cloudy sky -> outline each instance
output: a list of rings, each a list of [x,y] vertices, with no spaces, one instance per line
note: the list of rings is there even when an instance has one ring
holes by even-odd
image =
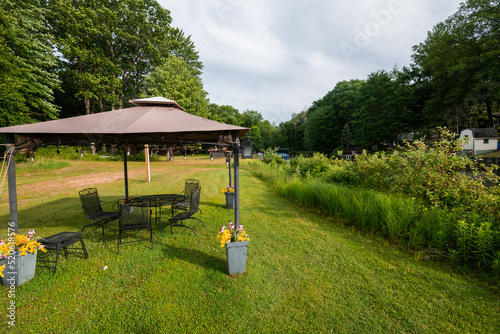
[[[411,62],[412,46],[425,41],[428,32],[438,23],[443,21],[458,9],[461,0],[222,0],[158,0],[160,4],[171,12],[173,26],[180,28],[192,39],[204,65],[202,80],[211,102],[221,105],[231,105],[240,111],[255,110],[261,113],[265,119],[277,124],[291,119],[291,115],[307,108],[316,100],[322,97],[341,80],[364,79],[372,72],[406,66]]]

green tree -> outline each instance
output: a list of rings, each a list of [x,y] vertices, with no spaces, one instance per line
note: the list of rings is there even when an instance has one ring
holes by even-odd
[[[97,110],[104,111],[107,101],[111,99],[114,106],[118,100],[117,90],[122,90],[118,78],[119,70],[118,61],[113,62],[109,53],[115,53],[114,44],[109,41],[114,35],[112,29],[117,23],[117,15],[116,4],[111,8],[106,7],[103,1],[95,0],[88,1],[64,0],[59,1],[51,0],[49,4],[48,16],[50,25],[55,38],[57,49],[63,57],[64,72],[72,78],[73,83],[78,89],[78,97],[82,98],[85,106],[85,110],[87,114],[94,112],[93,105],[97,101]]]
[[[262,150],[265,150],[272,147],[279,147],[279,145],[277,141],[277,138],[279,134],[279,129],[268,121],[269,120],[265,120],[260,124],[259,128],[261,133],[262,143]]]
[[[500,11],[500,0],[468,0],[460,5],[459,10],[445,21],[435,26],[428,36],[424,43],[414,46],[413,62],[420,72],[420,76],[431,88],[432,93],[425,106],[427,113],[438,113],[448,124],[456,122],[456,119],[462,119],[462,123],[468,123],[468,118],[473,105],[481,105],[487,116],[488,126],[493,127],[493,115],[494,105],[498,103],[500,96],[500,68],[498,64],[500,53]]]
[[[195,49],[194,43],[191,41],[191,37],[189,36],[186,37],[184,33],[181,29],[175,28],[171,28],[169,32],[169,39],[170,47],[172,50],[170,54],[185,61],[192,72],[195,76],[200,76],[202,72],[203,65],[199,59],[199,53]]]
[[[190,38],[185,38],[181,30],[169,27],[172,21],[169,11],[163,8],[154,0],[49,0],[50,24],[54,33],[58,51],[62,54],[67,73],[72,77],[75,85],[79,90],[78,95],[84,100],[86,113],[94,112],[93,106],[97,105],[98,110],[103,111],[108,108],[122,107],[131,98],[137,97],[141,92],[146,75],[163,62],[166,57],[173,55],[183,59],[188,63],[193,74],[199,75],[202,67]]]
[[[359,89],[359,107],[354,114],[354,118],[352,122],[356,146],[370,149],[374,146],[385,142],[390,143],[394,141],[399,132],[405,131],[409,129],[408,121],[412,111],[408,108],[409,98],[411,95],[409,88],[405,83],[398,80],[398,73],[395,69],[391,74],[385,71],[380,71],[370,74],[367,80]]]
[[[159,66],[149,75],[145,78],[145,91],[147,96],[162,96],[175,101],[190,113],[207,118],[208,113],[207,108],[208,101],[207,94],[203,89],[201,79],[194,75],[185,61],[181,59],[172,56],[164,59],[163,63]]]
[[[324,97],[319,100],[314,102],[307,112],[307,120],[305,132],[305,139],[308,147],[311,150],[329,154],[338,149],[341,145],[341,135],[345,125],[352,121],[354,113],[358,108],[360,87],[365,83],[361,80],[355,79],[348,81],[344,81],[337,83],[333,90],[327,93]]]
[[[244,127],[251,128],[254,126],[259,126],[260,124],[263,120],[263,116],[258,112],[253,110],[247,110],[241,114],[240,117],[240,126]]]
[[[346,123],[342,131],[340,141],[341,146],[345,148],[352,147],[354,144],[354,140],[348,123]]]
[[[253,150],[256,151],[254,152],[263,150],[263,144],[261,134],[261,130],[260,132],[259,126],[252,126],[252,127],[249,132],[247,132],[243,138],[249,137],[253,144]]]
[[[291,149],[291,151],[302,151],[306,150],[305,141],[305,133],[307,117],[307,111],[303,111],[297,114],[293,113],[290,121],[285,122],[281,123],[279,128],[282,135],[285,139],[280,146],[278,142],[269,147],[275,146],[280,147],[286,147]]]
[[[58,108],[53,103],[54,90],[58,88],[60,83],[54,70],[58,62],[52,52],[52,45],[50,41],[50,36],[46,28],[44,13],[37,1],[25,0],[2,0],[0,4],[0,90],[1,94],[0,103],[0,126],[6,126],[53,119],[58,116]]]
[[[209,103],[208,107],[208,118],[213,120],[227,124],[236,125],[240,125],[240,115],[239,111],[235,108],[231,106],[227,105],[218,105],[214,103]]]
[[[336,115],[329,106],[323,106],[316,109],[313,113],[309,115],[305,134],[307,145],[312,151],[330,154],[339,143],[334,139],[341,133],[332,125],[337,124]]]

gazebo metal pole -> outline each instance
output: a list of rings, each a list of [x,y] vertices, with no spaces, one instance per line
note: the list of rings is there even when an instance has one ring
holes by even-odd
[[[16,234],[19,233],[18,218],[17,195],[16,186],[15,163],[15,134],[6,134],[6,140],[8,153],[6,157],[8,166],[8,189],[9,199],[10,219],[10,223],[9,225]]]
[[[235,138],[238,138],[238,132],[234,130],[233,134],[234,152],[234,191],[235,195],[234,210],[234,224],[235,228],[238,228],[240,224],[239,193],[239,145],[235,140]]]
[[[229,166],[228,164],[229,168],[229,187],[233,186],[232,185],[232,176],[231,167],[232,169],[231,159],[232,151],[229,151]]]
[[[124,150],[124,172],[125,190],[125,200],[127,201],[129,197],[128,184],[128,179],[127,162],[127,150]]]

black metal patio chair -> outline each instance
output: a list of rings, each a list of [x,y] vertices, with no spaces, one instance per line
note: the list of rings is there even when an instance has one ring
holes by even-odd
[[[191,191],[189,207],[186,212],[181,212],[177,214],[169,220],[169,224],[171,228],[171,233],[173,233],[172,228],[175,227],[185,227],[191,229],[196,236],[194,229],[200,222],[205,227],[204,223],[197,217],[193,217],[196,213],[200,212],[199,207],[200,197],[201,191],[201,187],[198,186]],[[184,224],[183,221],[193,219],[198,221],[195,226],[191,227]]]
[[[183,195],[187,198],[183,201],[174,205],[173,210],[183,211],[187,211],[189,209],[190,203],[190,198],[192,190],[198,187],[199,187],[199,180],[195,179],[186,179],[185,182],[185,186],[183,191],[182,192]]]
[[[101,203],[103,203],[100,199],[96,188],[87,188],[80,191],[79,194],[81,202],[86,218],[91,219],[92,223],[86,225],[82,228],[81,233],[87,227],[95,225],[101,227],[104,236],[104,225],[119,218],[120,213],[115,211],[111,211],[105,212],[102,207]]]
[[[120,204],[119,230],[117,250],[117,254],[119,254],[120,244],[146,241],[151,240],[151,249],[153,249],[153,236],[151,220],[152,212],[149,205],[149,202],[140,202],[132,205],[128,204]],[[138,238],[135,240],[123,241],[122,234],[128,233],[129,232]],[[149,230],[149,239],[139,238],[138,234],[142,230]]]

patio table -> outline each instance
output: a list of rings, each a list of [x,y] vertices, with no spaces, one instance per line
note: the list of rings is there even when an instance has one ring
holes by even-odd
[[[128,199],[135,204],[132,205],[137,206],[147,206],[155,208],[155,220],[159,222],[161,235],[162,235],[161,214],[161,208],[165,206],[171,206],[172,216],[174,212],[174,205],[183,202],[188,198],[186,196],[179,194],[156,194],[154,195],[148,195],[137,197],[133,197]]]

